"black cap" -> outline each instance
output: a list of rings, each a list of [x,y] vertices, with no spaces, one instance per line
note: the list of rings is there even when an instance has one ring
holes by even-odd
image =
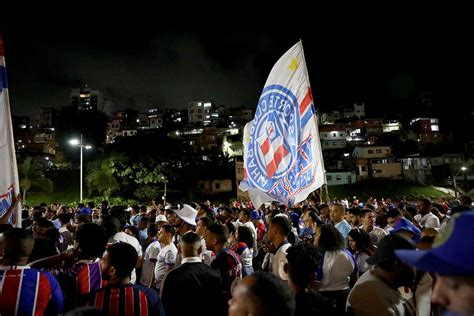
[[[397,256],[395,255],[394,250],[399,249],[416,249],[414,242],[403,236],[396,234],[392,234],[386,236],[378,243],[376,251],[374,255],[366,260],[367,263],[371,265],[376,265],[382,262],[394,262],[398,260]]]

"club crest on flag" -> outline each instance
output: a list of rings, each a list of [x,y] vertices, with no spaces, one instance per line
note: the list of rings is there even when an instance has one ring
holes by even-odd
[[[264,190],[269,190],[273,183],[267,179],[278,179],[284,176],[295,160],[298,144],[294,141],[299,138],[300,120],[296,98],[289,90],[281,86],[276,85],[265,88],[260,99],[253,122],[252,131],[258,137],[250,139],[248,151],[249,157],[253,158],[249,163],[247,172],[249,176],[249,181],[252,181],[255,185]]]
[[[324,182],[323,164],[312,96],[306,69],[301,42],[293,47],[276,63],[271,72],[260,97],[254,118],[246,127],[244,131],[244,178],[239,187],[244,191],[248,191],[254,205],[258,207],[264,202],[274,200],[290,205],[305,199],[309,193],[321,186]]]

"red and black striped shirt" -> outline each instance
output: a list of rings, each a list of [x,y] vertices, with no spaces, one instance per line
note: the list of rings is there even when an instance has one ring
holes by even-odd
[[[164,316],[162,305],[156,292],[152,289],[132,284],[126,285],[108,285],[90,294],[88,302],[88,305],[93,306],[97,309],[104,311],[107,315],[114,316],[137,315],[135,316],[158,315]]]

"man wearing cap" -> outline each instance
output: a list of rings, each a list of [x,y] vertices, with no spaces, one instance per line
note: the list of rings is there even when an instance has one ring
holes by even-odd
[[[158,227],[158,231],[163,225],[167,224],[167,220],[165,215],[164,215],[161,214],[157,216],[155,221]]]
[[[444,306],[451,314],[446,315],[470,315],[474,314],[474,244],[472,240],[474,223],[474,212],[470,211],[453,216],[452,220],[444,232],[436,237],[432,250],[417,251],[399,250],[395,251],[396,256],[404,262],[424,271],[436,273],[437,279],[432,295],[432,302]]]
[[[183,203],[183,207],[174,211],[176,216],[172,224],[176,229],[176,233],[175,240],[179,243],[180,239],[187,233],[193,231],[197,225],[196,221],[196,217],[198,213],[198,211],[189,205]],[[181,263],[181,254],[179,250],[176,258],[176,262],[175,267],[179,266]]]
[[[405,237],[395,234],[384,237],[379,243],[375,254],[366,261],[371,265],[376,266],[362,275],[355,284],[348,297],[346,307],[347,312],[351,315],[400,315],[415,316],[415,311],[408,301],[400,295],[398,288],[402,286],[412,286],[414,282],[414,269],[401,262],[395,255],[395,249],[415,249],[414,243]]]
[[[182,236],[188,232],[192,231],[197,226],[196,221],[196,217],[198,213],[197,210],[184,203],[182,208],[174,211],[177,216],[174,221],[172,225],[176,228],[176,232],[181,236]]]
[[[404,218],[400,218],[395,221],[393,228],[390,232],[390,234],[397,234],[402,235],[412,240],[416,243],[420,241],[421,233],[419,228],[415,226],[412,222]]]

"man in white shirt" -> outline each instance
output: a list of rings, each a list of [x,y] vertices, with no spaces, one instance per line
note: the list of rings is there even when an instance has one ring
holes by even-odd
[[[423,230],[423,228],[432,227],[438,229],[440,228],[440,223],[439,218],[434,215],[431,211],[432,204],[430,200],[425,198],[421,198],[423,199],[420,199],[417,205],[418,214],[414,217],[415,219],[421,227]]]
[[[160,230],[158,236],[158,240],[161,244],[162,247],[158,255],[155,267],[154,272],[156,286],[159,290],[165,274],[174,268],[178,251],[175,245],[172,241],[175,233],[175,229],[170,225],[163,225]]]
[[[274,275],[279,276],[283,281],[288,279],[287,275],[284,270],[284,265],[287,263],[286,254],[287,249],[291,246],[287,239],[288,234],[290,233],[292,227],[287,217],[278,215],[270,219],[269,228],[267,234],[267,240],[272,243],[276,251],[272,259],[271,266],[271,271]]]
[[[359,227],[369,234],[371,240],[374,245],[377,245],[380,240],[387,235],[387,232],[383,229],[376,226],[375,225],[376,218],[374,213],[371,209],[365,208],[367,209],[362,209],[360,215],[362,223],[362,226]]]
[[[208,217],[204,216],[199,219],[197,223],[196,233],[198,234],[201,239],[201,244],[202,248],[201,255],[202,262],[208,265],[210,265],[212,261],[213,257],[212,256],[212,251],[208,250],[205,242],[204,235],[207,230],[207,226],[208,228],[212,223],[210,219]]]
[[[239,220],[243,225],[244,226],[249,228],[252,234],[254,241],[253,253],[255,257],[257,254],[258,249],[257,246],[257,231],[250,217],[251,213],[248,209],[242,209],[239,213]]]
[[[151,225],[148,230],[149,235],[151,232],[155,234],[154,238],[148,245],[146,249],[144,254],[142,271],[140,281],[140,285],[148,287],[155,287],[156,285],[155,279],[154,275],[155,267],[160,250],[161,252],[161,247],[160,242],[156,239],[157,231],[156,233],[157,228]]]
[[[134,247],[138,254],[138,258],[137,267],[139,267],[143,253],[142,248],[138,240],[134,237],[129,235],[124,232],[119,231],[121,224],[119,219],[111,215],[105,215],[100,218],[99,223],[98,221],[99,226],[103,227],[105,231],[108,238],[108,242],[107,246],[114,243],[118,242],[122,242],[127,243]],[[136,273],[134,268],[131,275],[131,283],[135,284],[136,280]]]

